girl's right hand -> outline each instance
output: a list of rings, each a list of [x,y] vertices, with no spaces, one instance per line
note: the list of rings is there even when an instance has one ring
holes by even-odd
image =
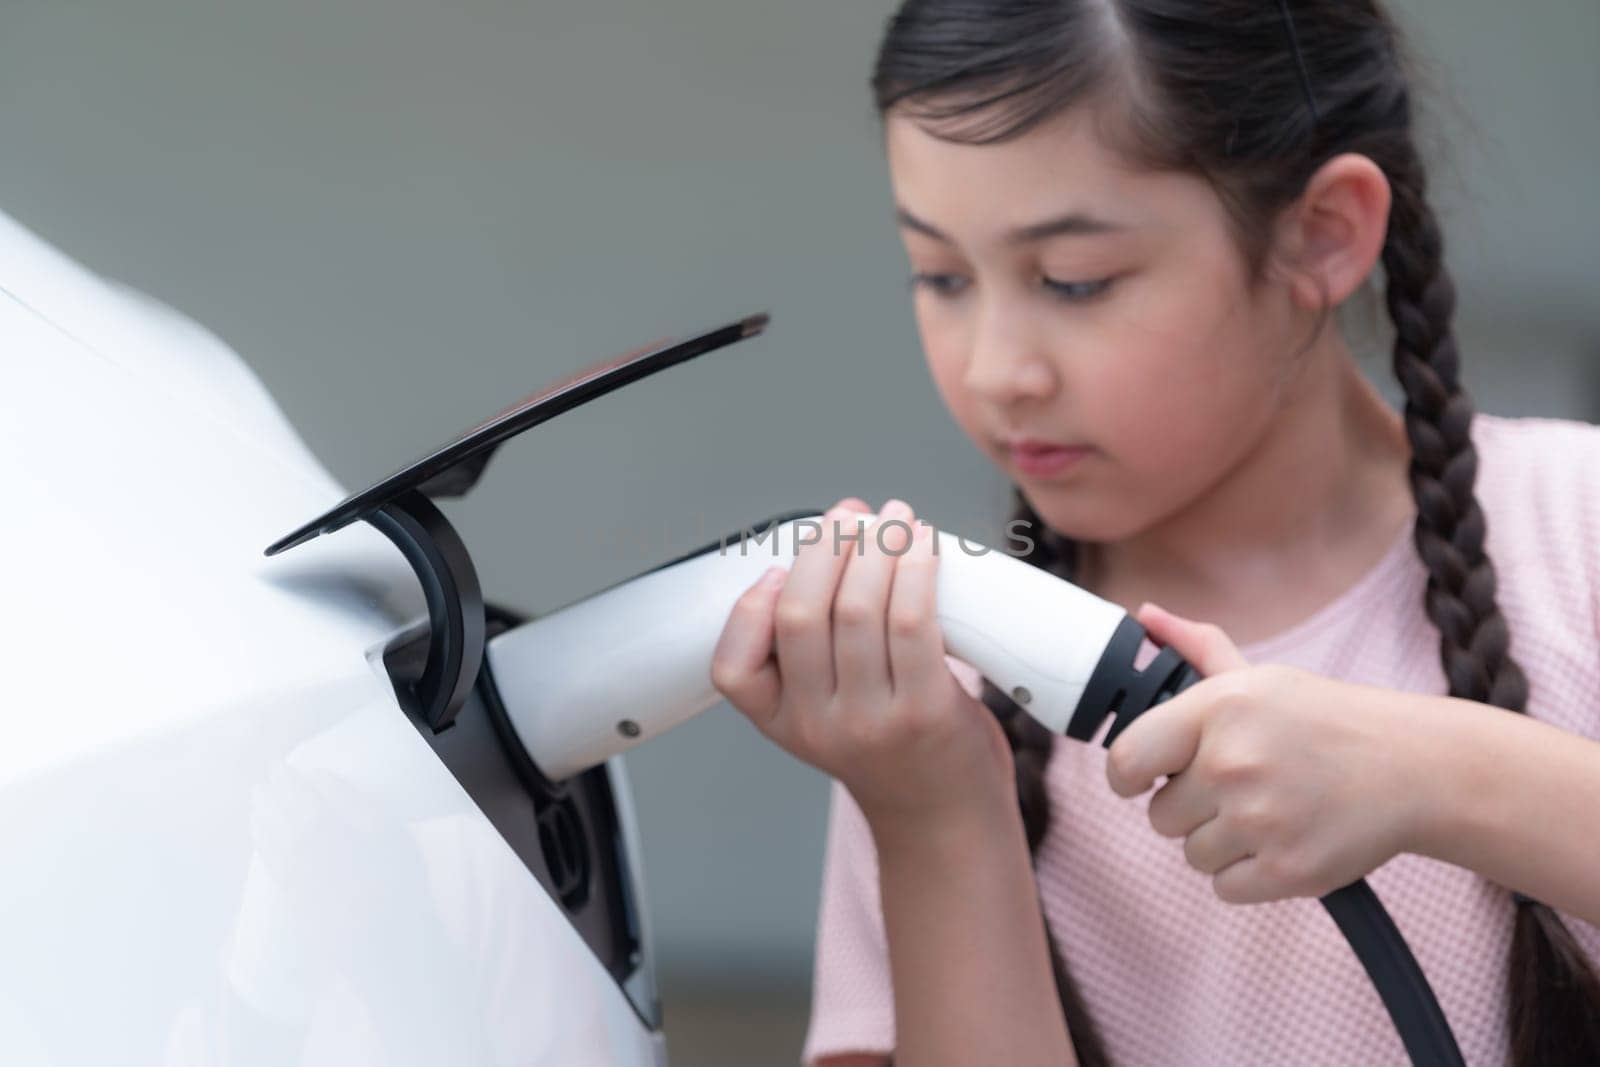
[[[936,543],[932,527],[916,522],[910,506],[891,500],[870,525],[844,515],[872,509],[853,497],[828,509],[820,539],[800,547],[789,571],[774,566],[741,596],[727,620],[712,659],[713,686],[766,736],[799,759],[826,772],[846,786],[874,828],[934,825],[953,816],[1015,809],[1012,754],[997,718],[961,686],[947,663],[936,611]]]

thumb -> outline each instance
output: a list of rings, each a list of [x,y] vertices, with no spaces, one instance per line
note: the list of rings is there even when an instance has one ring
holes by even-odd
[[[1146,602],[1136,611],[1136,620],[1143,625],[1152,641],[1159,645],[1170,646],[1204,677],[1249,666],[1233,642],[1221,628],[1213,624],[1194,621],[1174,614],[1152,603]]]

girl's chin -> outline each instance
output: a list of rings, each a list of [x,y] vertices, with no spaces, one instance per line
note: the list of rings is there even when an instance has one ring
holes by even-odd
[[[1075,542],[1104,542],[1120,540],[1127,535],[1126,524],[1118,522],[1118,516],[1098,506],[1079,489],[1031,486],[1018,482],[1018,487],[1043,526],[1050,532]],[[1018,531],[1035,537],[1033,531]]]

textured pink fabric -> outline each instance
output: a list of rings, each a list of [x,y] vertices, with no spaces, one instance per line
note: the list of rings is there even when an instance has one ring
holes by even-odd
[[[1108,789],[1102,747],[1061,740],[1046,772],[1054,819],[1036,862],[1045,914],[1118,1066],[1149,1064],[1402,1064],[1407,1059],[1362,969],[1319,903],[1309,898],[1238,907],[1217,900],[1206,877],[1185,865],[1181,842],[1160,837],[1146,823],[1147,797],[1125,801]],[[1478,491],[1514,653],[1530,679],[1530,714],[1577,734],[1600,738],[1600,427],[1583,423],[1479,414],[1472,431],[1480,456]],[[1472,872],[1408,853],[1369,876],[1429,976],[1470,1064],[1502,1064],[1508,1058],[1504,979],[1514,915],[1509,895]],[[802,1054],[806,1063],[839,1051],[893,1049],[894,1024],[874,848],[861,813],[846,790],[833,783],[815,959],[812,1015]],[[1378,563],[1340,596],[1285,632],[1241,649],[1251,663],[1282,662],[1347,680],[1408,691],[1445,693],[1436,631],[1421,609],[1426,576],[1407,531]],[[1565,916],[1588,952],[1600,961],[1600,929]],[[976,675],[967,664],[950,661],[970,690]]]

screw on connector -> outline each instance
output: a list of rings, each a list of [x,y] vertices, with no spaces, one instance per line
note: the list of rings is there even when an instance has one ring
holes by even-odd
[[[618,722],[617,727],[618,732],[622,735],[629,738],[635,738],[639,736],[641,732],[640,726],[633,720],[625,719]]]
[[[1023,705],[1030,703],[1032,696],[1031,692],[1024,686],[1018,685],[1012,691],[1012,697],[1018,704]]]

